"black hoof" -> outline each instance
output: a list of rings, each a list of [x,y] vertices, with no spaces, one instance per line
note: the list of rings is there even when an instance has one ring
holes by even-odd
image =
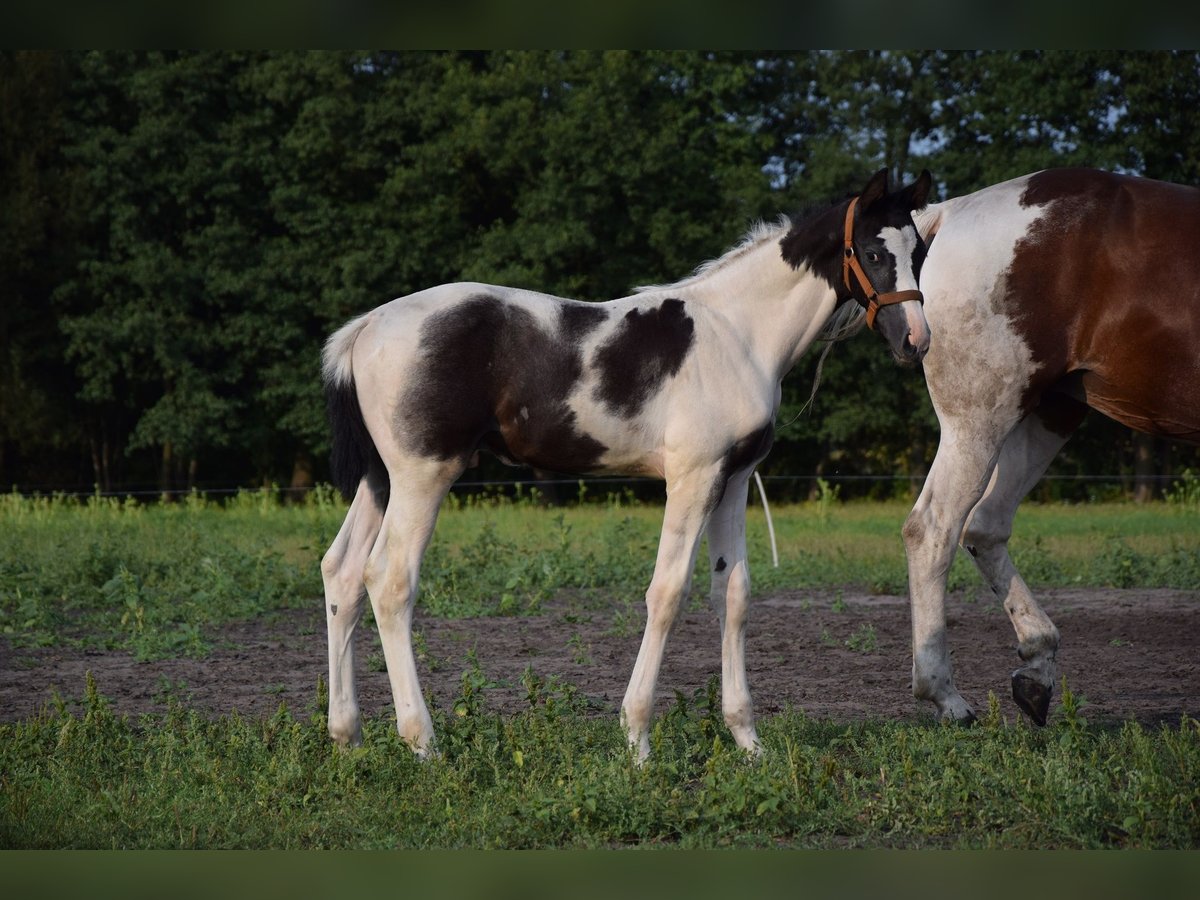
[[[1041,726],[1046,725],[1052,692],[1052,688],[1041,684],[1029,676],[1018,671],[1012,675],[1012,694],[1014,700],[1036,725]]]

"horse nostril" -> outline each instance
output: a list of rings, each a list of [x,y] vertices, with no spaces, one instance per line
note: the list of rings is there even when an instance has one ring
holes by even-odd
[[[903,344],[902,351],[906,359],[914,362],[918,362],[922,361],[928,350],[928,342],[922,342],[918,344],[913,342],[911,333],[905,336]]]

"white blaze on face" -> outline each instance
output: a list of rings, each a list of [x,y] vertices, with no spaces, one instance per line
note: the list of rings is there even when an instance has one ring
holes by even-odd
[[[913,254],[917,246],[918,237],[914,226],[907,225],[902,228],[886,227],[880,231],[879,236],[894,260],[896,278],[894,290],[899,291],[917,289],[917,280],[912,268]]]
[[[894,291],[918,290],[918,283],[913,268],[913,255],[917,247],[919,238],[914,226],[908,225],[901,228],[885,227],[878,234],[894,261],[895,276]],[[908,325],[910,340],[914,346],[927,346],[930,338],[929,327],[920,303],[910,300],[901,304]]]

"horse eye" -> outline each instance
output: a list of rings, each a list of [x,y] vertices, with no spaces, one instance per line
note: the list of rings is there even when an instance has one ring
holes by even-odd
[[[879,253],[874,251],[868,251],[866,255],[869,262],[875,263],[879,262],[881,257]]]

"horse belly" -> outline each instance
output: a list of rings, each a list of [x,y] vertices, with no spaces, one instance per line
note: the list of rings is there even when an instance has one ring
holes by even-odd
[[[1145,381],[1136,387],[1127,379],[1118,379],[1095,372],[1086,372],[1081,380],[1084,398],[1088,405],[1130,428],[1154,435],[1194,443],[1200,443],[1200,387],[1195,378],[1185,379],[1186,383],[1173,379],[1169,372],[1164,378]]]
[[[578,429],[573,415],[560,406],[529,402],[502,406],[497,412],[497,429],[486,436],[484,446],[508,464],[527,465],[539,469],[567,474],[592,474],[601,470],[600,459],[607,447],[599,441]]]

